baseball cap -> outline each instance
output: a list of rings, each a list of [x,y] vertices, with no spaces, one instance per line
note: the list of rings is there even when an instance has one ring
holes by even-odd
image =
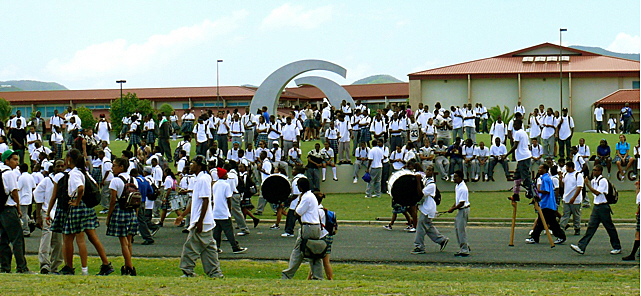
[[[11,149],[9,149],[2,153],[1,159],[3,163],[7,159],[11,157],[11,156],[15,154],[15,155],[19,154],[17,152]]]

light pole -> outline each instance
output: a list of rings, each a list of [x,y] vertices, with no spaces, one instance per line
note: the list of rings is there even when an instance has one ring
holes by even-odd
[[[116,83],[120,84],[120,95],[121,101],[120,99],[121,105],[120,114],[122,120],[123,114],[123,99],[122,88],[124,83],[126,83],[126,80],[117,80]]]
[[[560,76],[560,103],[561,111],[563,108],[562,85],[563,81],[562,72],[562,32],[564,32],[568,30],[564,28],[560,28],[559,35],[560,39],[559,44],[559,56]]]
[[[220,59],[218,60],[217,61],[217,89],[216,87],[217,95],[217,109],[220,109],[220,104],[219,87],[219,63],[221,63],[224,61]]]

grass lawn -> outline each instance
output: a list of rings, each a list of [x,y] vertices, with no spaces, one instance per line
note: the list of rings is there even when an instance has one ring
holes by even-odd
[[[113,295],[191,295],[207,293],[287,295],[362,295],[381,294],[408,295],[412,294],[445,295],[475,294],[480,295],[546,295],[550,294],[569,295],[589,292],[588,295],[639,295],[639,271],[638,267],[608,269],[569,268],[565,269],[473,267],[444,267],[438,266],[363,264],[333,264],[335,281],[312,282],[304,280],[309,270],[308,264],[302,265],[293,281],[280,280],[280,272],[288,263],[281,261],[254,261],[244,260],[222,261],[221,265],[225,278],[221,280],[212,280],[202,276],[190,279],[180,278],[179,258],[145,259],[133,258],[139,274],[137,278],[114,275],[106,277],[88,276],[53,276],[2,274],[0,290],[4,295],[60,295],[106,293]],[[99,258],[89,257],[90,273],[96,273],[99,265]],[[38,270],[37,257],[31,255],[28,260],[31,270]],[[112,265],[119,268],[122,264],[122,259],[118,258]],[[202,268],[199,262],[195,272],[202,275]]]

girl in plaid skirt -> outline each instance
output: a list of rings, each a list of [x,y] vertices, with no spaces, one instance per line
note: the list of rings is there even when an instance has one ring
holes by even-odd
[[[85,242],[85,234],[94,246],[101,259],[102,263],[100,270],[99,275],[107,275],[113,272],[113,268],[108,260],[104,249],[96,234],[95,230],[99,225],[94,208],[88,208],[82,200],[85,192],[85,180],[93,181],[87,174],[85,166],[85,156],[77,149],[71,149],[67,154],[65,161],[70,171],[68,175],[67,188],[57,188],[57,185],[54,186],[54,193],[58,190],[67,190],[62,194],[69,197],[68,209],[65,210],[64,214],[60,213],[62,207],[59,207],[57,214],[52,225],[52,231],[61,232],[64,236],[64,254],[65,266],[61,270],[61,274],[74,274],[75,270],[73,267],[73,256],[74,250],[73,243],[76,239],[82,266],[82,275],[88,274],[87,259],[87,252]],[[56,194],[52,198],[52,203],[56,200]]]
[[[114,160],[112,170],[114,174],[119,176],[112,180],[109,187],[111,197],[109,211],[107,215],[107,230],[106,235],[111,236],[118,237],[120,242],[122,252],[125,263],[121,268],[121,274],[135,276],[137,270],[133,267],[132,260],[132,244],[133,236],[138,232],[138,224],[136,215],[134,209],[125,209],[121,207],[120,199],[122,196],[125,188],[125,184],[130,182],[137,184],[127,172],[129,165],[129,161],[124,158],[118,158]]]
[[[52,146],[53,149],[56,154],[56,158],[54,159],[63,159],[63,148],[64,138],[58,127],[54,127],[54,129],[52,132],[51,139],[50,139]]]
[[[266,144],[268,140],[268,134],[269,126],[270,125],[265,122],[265,118],[262,116],[259,117],[259,122],[256,128],[256,131],[258,135],[256,138],[256,142],[255,146],[258,146],[258,142],[259,144],[263,140]]]
[[[165,189],[163,201],[161,207],[161,211],[159,225],[163,225],[165,219],[168,211],[171,210],[171,205],[170,201],[177,196],[176,186],[177,184],[175,175],[170,168],[166,168],[163,173],[164,173],[164,183],[163,188]],[[180,210],[176,210],[176,214],[180,216],[183,212]]]

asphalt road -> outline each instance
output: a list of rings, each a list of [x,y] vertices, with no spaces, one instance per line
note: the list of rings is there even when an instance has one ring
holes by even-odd
[[[427,243],[426,254],[418,255],[409,254],[413,248],[414,234],[404,232],[401,224],[397,224],[393,231],[386,230],[379,226],[340,226],[333,245],[331,257],[332,261],[353,262],[375,262],[415,264],[428,263],[449,264],[517,265],[532,266],[540,265],[557,266],[590,265],[625,266],[639,265],[639,261],[625,262],[620,258],[629,254],[634,238],[634,229],[624,228],[618,231],[623,247],[622,255],[610,255],[609,239],[605,230],[601,227],[593,238],[584,255],[580,255],[571,250],[569,244],[578,242],[581,237],[572,235],[573,231],[569,229],[567,242],[550,249],[546,236],[542,236],[539,244],[529,245],[524,243],[529,228],[517,228],[515,232],[515,246],[508,247],[510,227],[468,227],[468,236],[471,249],[471,256],[464,258],[454,257],[454,253],[458,250],[455,231],[453,225],[437,226],[442,234],[450,238],[449,244],[443,252],[439,252],[439,246],[426,238]],[[296,238],[281,238],[282,230],[270,230],[268,224],[261,224],[249,236],[237,237],[240,245],[249,249],[245,254],[232,255],[230,243],[223,241],[221,259],[241,259],[288,260]],[[156,244],[147,246],[140,245],[142,239],[135,240],[133,249],[135,257],[179,257],[186,237],[179,228],[168,224],[155,235]],[[105,236],[106,227],[101,223],[98,233],[109,256],[120,256],[120,248],[117,238]],[[26,241],[27,254],[37,254],[40,232],[36,230]],[[89,255],[96,255],[95,250],[92,246],[88,246]]]

